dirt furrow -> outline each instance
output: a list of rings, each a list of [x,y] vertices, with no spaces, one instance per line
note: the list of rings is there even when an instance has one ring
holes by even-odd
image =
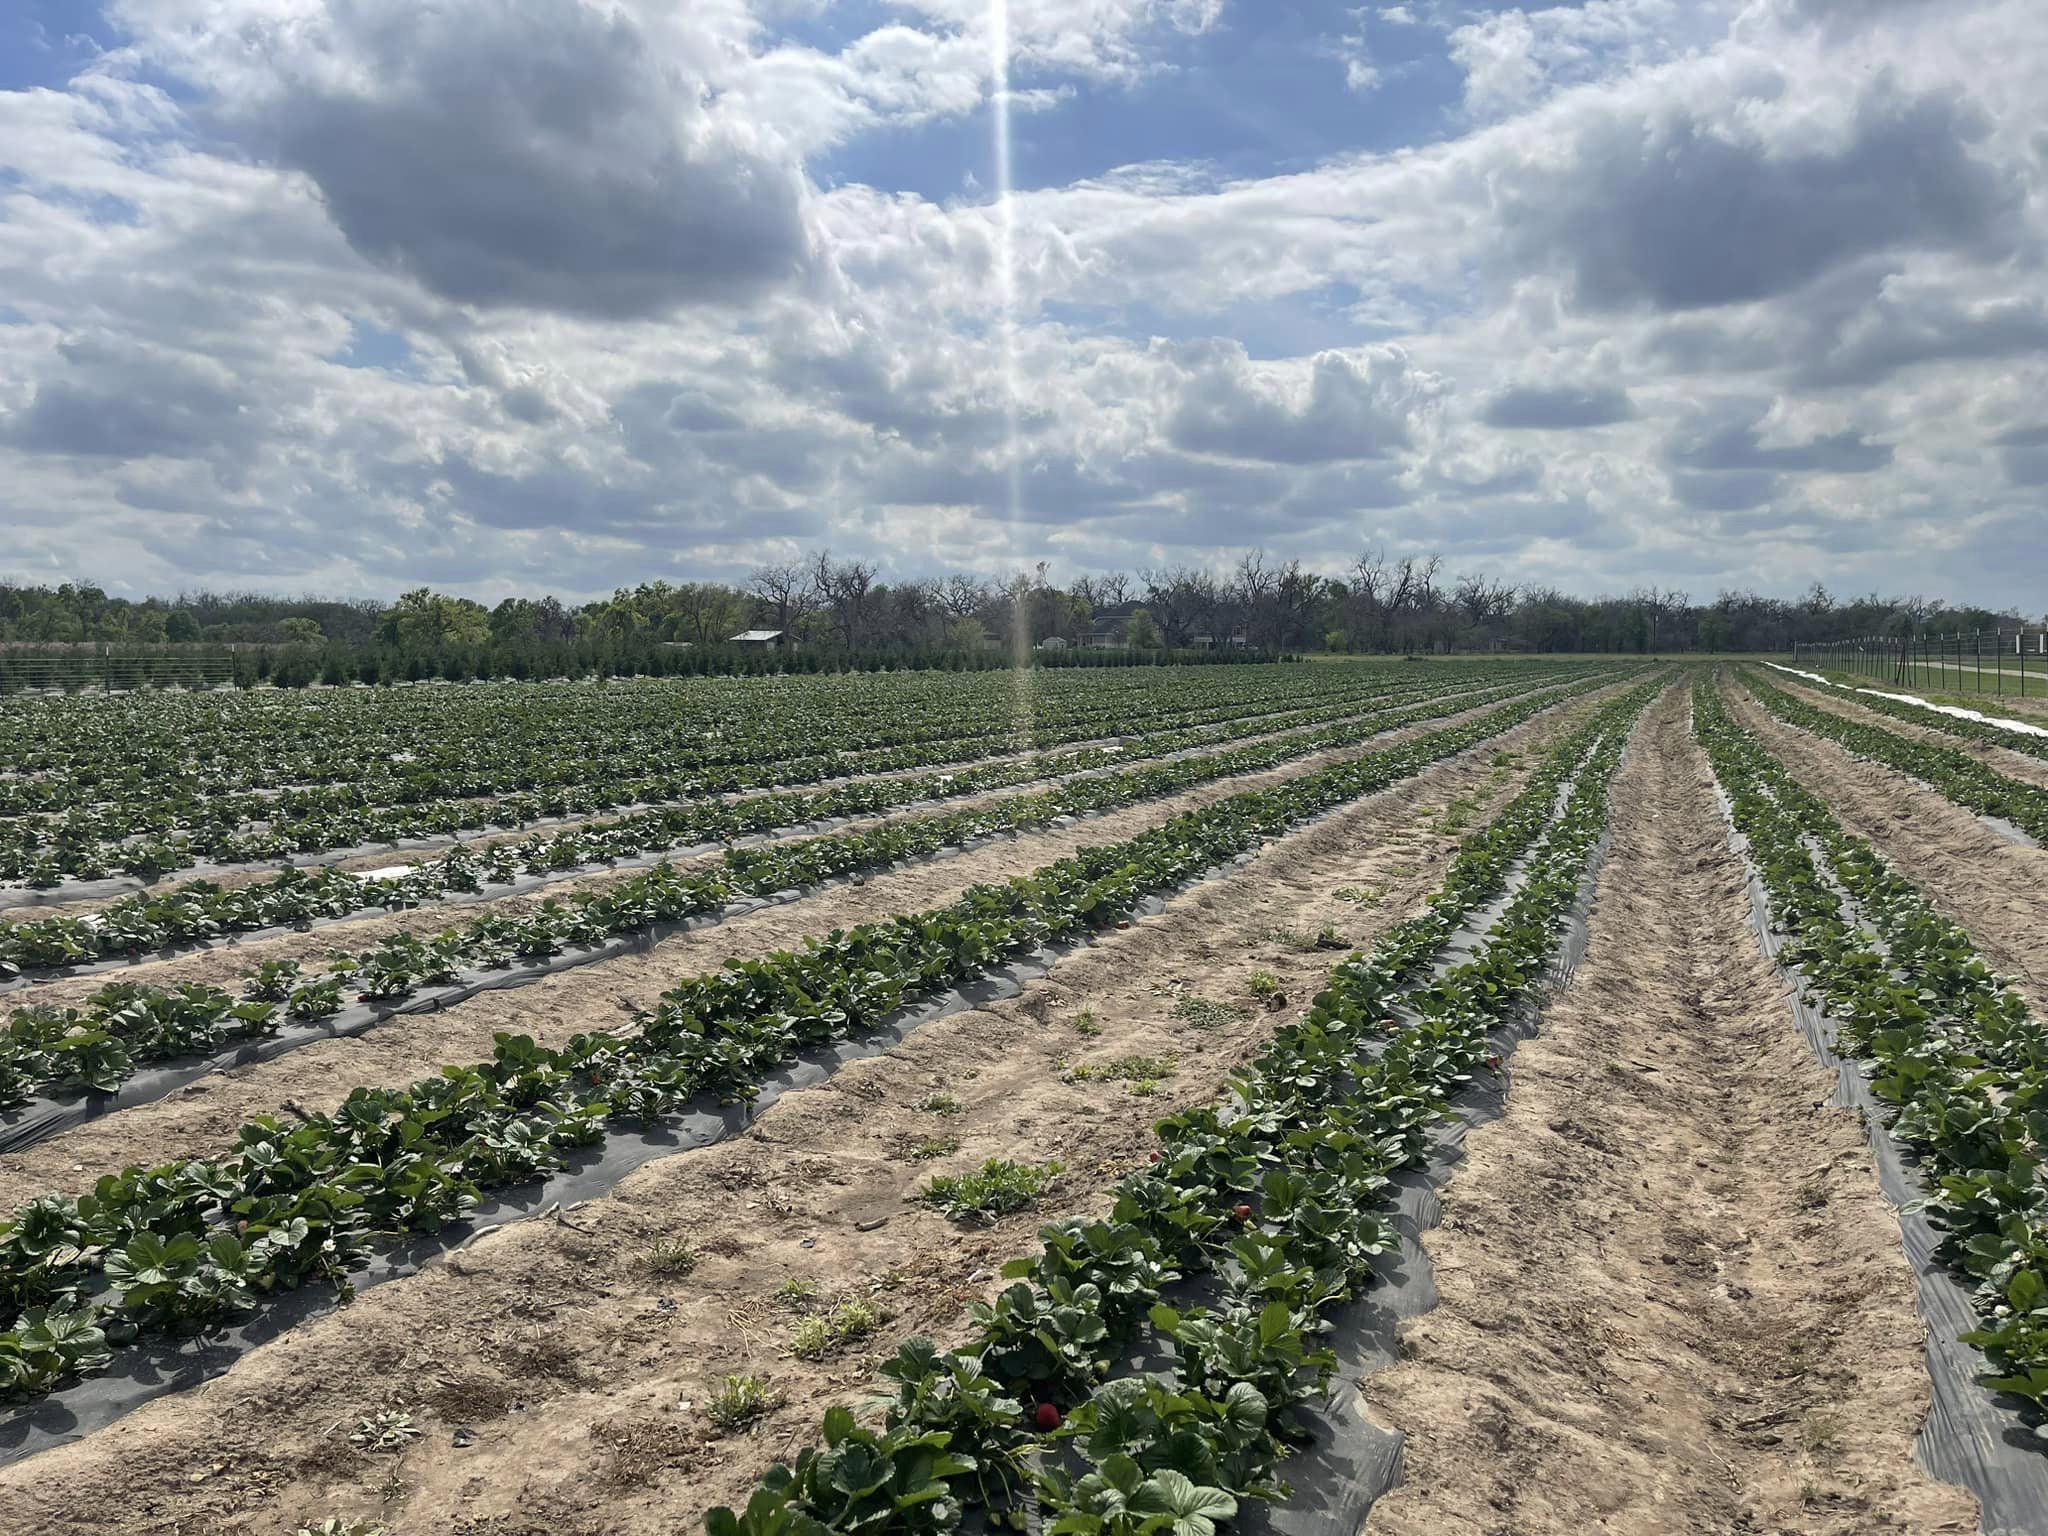
[[[1444,1196],[1444,1225],[1426,1237],[1442,1304],[1403,1329],[1404,1363],[1364,1384],[1372,1417],[1406,1433],[1405,1483],[1376,1504],[1365,1530],[1374,1536],[1561,1536],[1599,1530],[1635,1536],[1837,1536],[1975,1531],[1974,1500],[1915,1467],[1912,1443],[1930,1402],[1912,1276],[1855,1118],[1828,1106],[1831,1085],[1794,1030],[1779,979],[1748,929],[1742,871],[1709,790],[1705,761],[1689,737],[1683,692],[1659,701],[1617,786],[1615,841],[1602,875],[1586,960],[1534,1039],[1517,1052],[1505,1118],[1477,1131]]]
[[[1888,730],[1901,737],[1966,753],[1997,773],[2048,789],[2048,761],[2019,751],[1983,744],[1945,732],[1936,727],[1919,725],[1866,707],[1851,695],[1816,688],[1781,674],[1771,673],[1771,684],[1815,707],[1856,723]]]
[[[1233,779],[1060,829],[997,842],[954,858],[880,875],[858,887],[847,885],[672,937],[648,952],[610,959],[513,989],[486,992],[443,1012],[397,1016],[359,1036],[311,1044],[272,1060],[213,1074],[164,1099],[107,1115],[0,1159],[0,1211],[52,1189],[84,1189],[101,1174],[129,1164],[218,1155],[254,1116],[331,1109],[356,1085],[403,1085],[448,1063],[488,1059],[498,1032],[522,1033],[555,1046],[579,1032],[619,1026],[634,1009],[648,1008],[680,977],[715,970],[729,957],[755,957],[799,942],[804,936],[950,901],[973,883],[1009,877],[1091,846],[1132,836],[1181,812],[1263,784],[1278,783],[1358,748],[1260,774]],[[1592,711],[1611,689],[1549,711],[1377,798],[1393,806],[1464,795],[1490,779],[1495,752],[1534,749]],[[1375,739],[1379,748],[1441,725],[1432,722]]]
[[[1967,930],[1993,968],[2014,978],[2037,1015],[2048,1009],[2048,952],[2042,945],[2038,897],[2048,881],[2048,850],[2024,847],[1994,832],[1974,813],[1898,771],[1854,756],[1837,744],[1779,721],[1742,688],[1727,689],[1733,714],[1771,749],[1807,790],[1824,800],[1846,829],[1867,841],[1924,891],[1940,911]]]
[[[1563,726],[1553,715],[1264,848],[1245,869],[1177,896],[1165,911],[1068,958],[1017,998],[930,1023],[889,1054],[850,1065],[821,1087],[786,1095],[742,1138],[643,1167],[606,1200],[495,1233],[411,1279],[391,1283],[255,1352],[205,1390],[161,1400],[91,1437],[0,1473],[0,1496],[30,1533],[284,1532],[332,1514],[373,1515],[406,1530],[623,1536],[691,1529],[706,1505],[737,1499],[774,1457],[809,1439],[825,1402],[866,1395],[876,1360],[909,1332],[954,1327],[964,1300],[991,1288],[996,1265],[1027,1250],[1039,1221],[1100,1209],[1111,1181],[1142,1159],[1156,1115],[1217,1096],[1227,1072],[1262,1043],[1271,1014],[1253,1005],[1250,976],[1267,971],[1291,1008],[1302,1005],[1337,957],[1316,939],[1326,924],[1355,946],[1420,908],[1457,846],[1445,819],[1477,823],[1527,779],[1534,750]],[[1068,1182],[1045,1205],[981,1233],[958,1230],[914,1198],[930,1172],[964,1170],[991,1156],[1063,1162]],[[852,1296],[879,1305],[890,1319],[869,1341],[817,1363],[792,1358],[789,1338],[804,1313]],[[783,1404],[741,1435],[719,1436],[705,1414],[710,1393],[728,1372],[762,1376]],[[369,1454],[348,1442],[357,1418],[389,1408],[410,1414],[422,1437],[397,1456]],[[1162,1074],[1148,1094],[1117,1078],[1071,1080],[1072,1065],[1132,1067],[1134,1055]],[[686,1243],[697,1261],[688,1275],[657,1275],[646,1260],[657,1240]],[[935,1092],[951,1096],[955,1113],[920,1108]],[[926,1161],[916,1151],[936,1139],[958,1143]]]

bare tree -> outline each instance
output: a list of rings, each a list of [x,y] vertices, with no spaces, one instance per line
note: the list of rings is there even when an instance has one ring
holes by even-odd
[[[792,563],[759,567],[751,575],[746,589],[760,607],[765,617],[788,638],[793,638],[796,628],[815,605],[817,596],[808,566]]]
[[[1321,638],[1314,633],[1314,620],[1323,589],[1323,580],[1311,572],[1304,571],[1299,560],[1290,560],[1276,575],[1273,588],[1274,632],[1272,643],[1281,647],[1303,646]]]
[[[1388,601],[1391,585],[1391,576],[1384,553],[1376,548],[1361,552],[1352,564],[1346,605],[1348,626],[1356,640],[1375,650],[1391,649],[1391,628],[1388,618]]]
[[[867,638],[870,596],[878,570],[872,565],[858,560],[835,562],[828,551],[820,551],[815,557],[811,577],[812,585],[823,605],[829,608],[843,644],[850,649],[858,648]]]
[[[1250,643],[1262,646],[1274,646],[1273,630],[1276,616],[1273,601],[1278,578],[1276,573],[1267,568],[1263,551],[1253,550],[1241,558],[1226,589],[1227,599],[1238,611]]]
[[[1441,554],[1432,554],[1425,557],[1404,557],[1395,570],[1387,606],[1396,616],[1410,616],[1429,613],[1437,606],[1440,595],[1435,584],[1443,562]]]
[[[950,618],[959,619],[977,615],[989,605],[993,595],[987,583],[981,579],[964,573],[953,573],[945,579],[938,598],[939,603]]]
[[[1515,607],[1516,588],[1503,581],[1496,581],[1481,572],[1460,577],[1453,588],[1452,603],[1465,622],[1491,643],[1501,637],[1507,619]]]
[[[1205,570],[1183,566],[1167,570],[1142,572],[1140,578],[1145,585],[1144,602],[1170,647],[1185,647],[1195,635],[1207,632],[1221,599],[1215,577]]]
[[[1085,576],[1076,581],[1074,588],[1075,593],[1086,598],[1093,608],[1098,609],[1122,605],[1130,600],[1131,579],[1123,572],[1110,572],[1102,575]]]

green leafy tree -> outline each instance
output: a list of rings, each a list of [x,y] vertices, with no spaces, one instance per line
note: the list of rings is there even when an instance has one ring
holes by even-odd
[[[1148,610],[1142,607],[1133,611],[1126,624],[1125,635],[1127,644],[1134,649],[1151,650],[1160,648],[1163,644],[1163,635],[1158,625]]]
[[[481,646],[491,639],[490,616],[481,605],[469,600],[436,593],[424,587],[406,593],[380,616],[377,636],[410,652],[425,652],[451,646]]]
[[[641,595],[657,601],[660,594],[649,592],[643,588],[640,594],[621,587],[610,601],[592,605],[583,611],[579,629],[596,640],[622,643],[647,635],[655,626],[640,604]]]

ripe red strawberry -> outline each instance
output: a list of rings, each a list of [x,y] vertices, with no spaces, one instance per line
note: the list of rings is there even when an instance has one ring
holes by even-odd
[[[1245,1223],[1249,1221],[1252,1215],[1252,1208],[1247,1204],[1242,1203],[1233,1207],[1232,1213],[1233,1219],[1240,1223]]]
[[[1036,1427],[1042,1432],[1049,1432],[1059,1429],[1063,1418],[1058,1407],[1051,1403],[1041,1403],[1036,1407],[1035,1418]]]

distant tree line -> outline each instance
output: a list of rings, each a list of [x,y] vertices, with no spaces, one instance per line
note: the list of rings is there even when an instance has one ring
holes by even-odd
[[[1440,555],[1393,558],[1369,550],[1336,575],[1250,553],[1225,573],[1191,565],[1083,576],[1063,587],[1048,580],[1045,565],[999,582],[964,574],[889,583],[874,564],[824,553],[755,570],[744,584],[648,582],[575,607],[552,596],[506,598],[493,607],[421,587],[389,603],[205,592],[130,602],[89,585],[34,586],[0,583],[0,643],[16,651],[87,644],[144,651],[159,647],[235,647],[237,672],[286,683],[420,678],[817,670],[903,666],[973,668],[1009,665],[1023,649],[1041,664],[1110,664],[1313,652],[1378,653],[1480,651],[1675,653],[1789,650],[1793,644],[1932,630],[1995,629],[2020,617],[1918,597],[1837,597],[1818,584],[1793,600],[1731,590],[1697,603],[1685,591],[1648,589],[1586,599],[1477,572],[1447,575]],[[734,644],[743,631],[773,631],[774,642]]]

